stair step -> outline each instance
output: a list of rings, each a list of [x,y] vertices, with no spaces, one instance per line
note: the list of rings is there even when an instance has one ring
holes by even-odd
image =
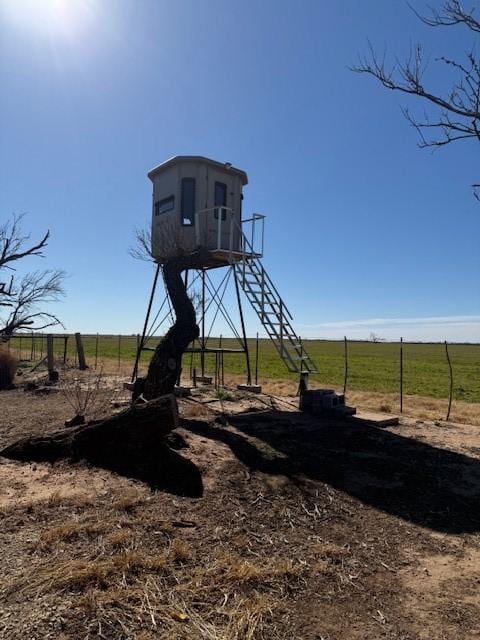
[[[315,371],[315,367],[305,350],[289,321],[291,315],[274,286],[263,266],[254,255],[244,256],[243,262],[234,264],[235,272],[247,297],[279,354],[289,371],[297,373]]]

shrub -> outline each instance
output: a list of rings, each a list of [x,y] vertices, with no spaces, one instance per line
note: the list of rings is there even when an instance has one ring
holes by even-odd
[[[0,348],[0,390],[7,388],[12,384],[16,373],[17,367],[17,361],[16,357],[11,354],[7,349]]]

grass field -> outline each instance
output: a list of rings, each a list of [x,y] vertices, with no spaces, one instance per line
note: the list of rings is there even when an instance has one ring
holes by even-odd
[[[396,392],[399,387],[399,343],[348,342],[348,389],[381,392]],[[406,343],[403,348],[404,376],[404,393],[439,398],[447,398],[449,390],[449,373],[443,344]],[[453,344],[449,346],[454,378],[454,399],[469,402],[480,402],[480,345]],[[344,342],[312,340],[304,342],[306,349],[319,368],[319,372],[312,377],[323,384],[342,389],[344,377]],[[113,336],[101,335],[98,340],[98,365],[105,359],[111,364],[120,362],[121,369],[129,371],[134,362],[137,340],[136,336]],[[269,340],[259,340],[258,376],[263,378],[296,380],[297,376],[288,372]],[[225,373],[243,375],[246,370],[244,354],[224,354]],[[96,344],[96,336],[84,336],[83,341],[88,364],[94,365]],[[21,340],[22,358],[30,358],[32,349],[32,337],[24,335]],[[75,339],[70,335],[67,345],[67,356],[70,361],[75,357]],[[63,335],[55,338],[55,351],[61,359],[63,355],[64,343]],[[249,346],[253,376],[255,371],[255,340],[249,340]],[[34,343],[36,360],[45,350],[45,343],[42,350],[41,337],[36,337]],[[208,374],[214,372],[214,356],[208,353],[205,367]],[[223,347],[238,348],[236,340],[223,338]],[[11,343],[11,348],[14,353],[20,350],[20,337],[16,336]],[[190,370],[192,356],[187,354],[184,359],[184,370]],[[192,358],[199,374],[200,360],[196,353]],[[145,351],[142,355],[142,363],[148,362],[151,354]],[[211,347],[218,346],[218,339],[212,338],[207,344]],[[149,345],[154,347],[158,340],[152,340]]]

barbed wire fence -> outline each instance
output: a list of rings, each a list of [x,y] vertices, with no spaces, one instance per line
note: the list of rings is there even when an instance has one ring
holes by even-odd
[[[53,359],[56,364],[65,367],[82,367],[82,362],[88,367],[96,370],[99,366],[103,368],[108,361],[111,370],[119,374],[125,373],[126,369],[135,362],[140,336],[136,334],[128,336],[119,334],[113,335],[104,335],[97,333],[92,335],[68,334],[51,334],[53,347]],[[47,360],[47,334],[30,332],[13,335],[4,346],[16,356],[21,366],[28,365],[35,368]],[[403,414],[404,406],[405,372],[404,367],[405,359],[404,348],[406,344],[402,336],[398,343],[398,376],[397,380],[399,411]],[[343,344],[343,394],[347,395],[351,381],[350,377],[352,369],[350,343],[362,342],[374,345],[377,341],[350,341],[344,335]],[[448,398],[448,406],[445,420],[449,420],[452,409],[454,389],[454,367],[449,350],[448,342],[444,341],[445,364],[448,375],[448,388],[444,397]],[[258,333],[255,339],[255,379],[257,384],[261,365],[261,353],[259,346]],[[217,385],[224,384],[224,365],[222,357],[220,366],[221,374],[217,370],[218,364],[215,368]],[[193,367],[193,354],[191,354],[190,371]]]

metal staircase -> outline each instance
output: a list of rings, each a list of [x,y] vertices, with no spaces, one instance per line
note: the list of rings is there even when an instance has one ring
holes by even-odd
[[[242,288],[284,363],[291,372],[306,374],[317,371],[316,366],[305,350],[300,339],[296,334],[291,324],[292,316],[285,304],[258,257],[254,252],[247,239],[243,235],[244,249],[241,260],[233,262],[235,273]]]

